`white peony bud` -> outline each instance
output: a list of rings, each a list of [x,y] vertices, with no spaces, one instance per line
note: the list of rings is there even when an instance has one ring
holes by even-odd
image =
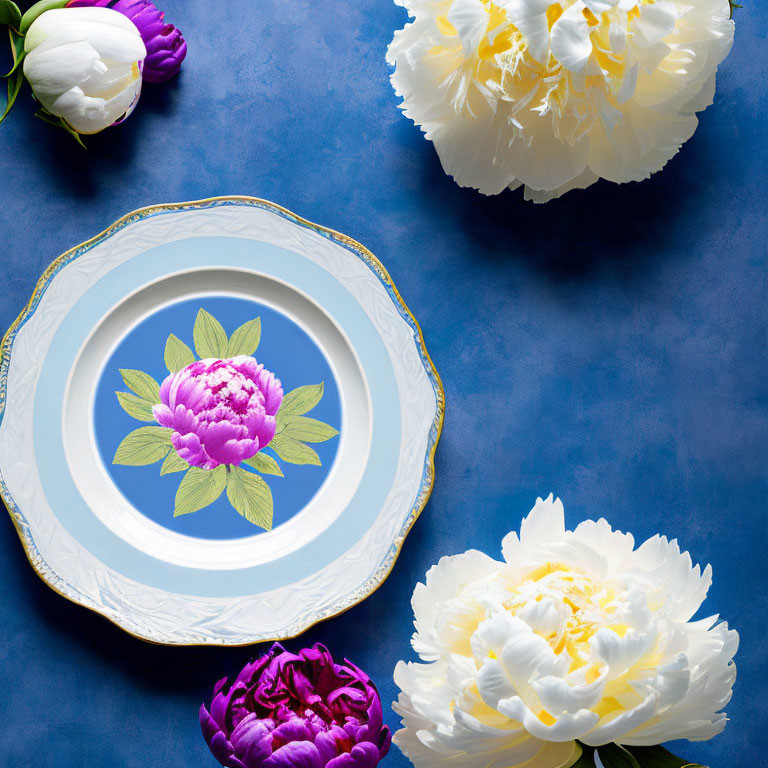
[[[83,134],[94,134],[127,117],[133,109],[140,95],[142,79],[141,64],[146,56],[146,49],[138,29],[125,15],[110,9],[99,7],[50,9],[35,20],[28,31],[25,42],[24,73],[39,101],[48,112],[63,119],[76,131]]]

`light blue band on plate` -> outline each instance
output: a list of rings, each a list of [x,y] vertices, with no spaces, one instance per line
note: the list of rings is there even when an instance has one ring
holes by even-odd
[[[400,408],[396,381],[388,353],[372,322],[351,294],[332,275],[302,255],[269,244],[240,238],[210,237],[181,240],[152,248],[110,271],[82,296],[60,324],[43,365],[34,403],[34,446],[42,485],[53,512],[68,532],[104,564],[127,577],[156,588],[183,594],[217,597],[252,595],[281,587],[311,575],[343,555],[368,530],[381,509],[394,478],[400,447]],[[222,571],[187,568],[161,561],[134,548],[105,526],[82,499],[68,470],[62,435],[62,417],[67,377],[85,340],[111,308],[138,288],[174,272],[214,266],[251,269],[291,284],[329,311],[354,348],[367,379],[372,405],[372,443],[368,462],[359,487],[341,516],[315,539],[297,551],[269,563],[240,570]]]

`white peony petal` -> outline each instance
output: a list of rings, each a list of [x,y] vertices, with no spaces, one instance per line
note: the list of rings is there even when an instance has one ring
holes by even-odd
[[[495,720],[499,726],[488,725],[472,713],[485,717],[490,714],[482,709],[483,705],[450,684],[448,671],[451,664],[444,660],[424,665],[406,665],[401,662],[395,670],[395,680],[402,691],[393,708],[402,718],[403,728],[392,737],[395,744],[419,767],[443,767],[448,760],[452,766],[460,768],[511,768],[529,766],[535,761],[553,768],[564,768],[570,766],[578,753],[575,743],[550,744],[534,738],[515,723],[496,713]],[[424,715],[429,711],[430,702],[434,708],[432,717]]]
[[[53,95],[57,97],[64,92],[86,81],[93,73],[106,71],[106,66],[100,61],[98,53],[86,42],[73,42],[48,51],[36,50],[26,56],[24,60],[24,75],[34,85],[35,93],[41,96]]]
[[[416,630],[412,642],[414,648],[423,660],[431,660],[439,657],[442,652],[450,652],[453,641],[445,635],[443,623],[438,621],[445,610],[446,604],[458,596],[467,584],[483,579],[498,571],[502,564],[477,551],[471,550],[461,555],[443,558],[427,572],[426,583],[416,585],[412,600]],[[470,605],[463,612],[470,622],[477,613],[479,606]],[[464,637],[465,633],[458,627],[459,637]],[[460,608],[453,619],[459,620]],[[478,623],[475,619],[474,627]]]
[[[626,47],[627,34],[626,23],[612,22],[609,28],[609,41],[613,52],[617,53],[623,53]]]
[[[566,713],[557,718],[553,724],[547,726],[541,718],[529,710],[520,697],[515,697],[499,701],[498,709],[509,718],[521,722],[529,733],[537,738],[548,741],[563,742],[579,739],[588,743],[583,737],[593,729],[599,720],[599,716],[595,713],[585,709],[570,713]]]
[[[560,630],[571,615],[571,611],[564,604],[556,604],[554,599],[550,597],[538,598],[527,602],[516,614],[517,618],[524,622],[535,632],[541,635],[548,635]]]
[[[655,716],[657,699],[656,694],[651,694],[643,702],[633,709],[623,712],[604,724],[592,729],[587,733],[580,737],[581,741],[589,746],[599,746],[613,742],[624,743],[622,735],[649,721]]]
[[[522,520],[520,528],[520,540],[523,546],[528,547],[547,542],[560,540],[565,535],[564,512],[562,502],[551,494],[546,499],[538,498],[535,505],[527,516]]]
[[[550,0],[499,0],[498,5],[505,9],[509,20],[525,37],[531,56],[541,63],[546,63],[549,55],[549,26],[546,13],[550,5]]]
[[[573,539],[588,547],[605,558],[611,570],[621,569],[630,556],[634,548],[634,537],[630,534],[614,531],[605,519],[601,518],[597,521],[587,520],[581,522],[575,529],[572,535]]]
[[[448,20],[456,30],[463,47],[465,57],[470,58],[475,54],[485,35],[488,21],[488,14],[481,0],[454,0],[447,15]]]
[[[111,9],[96,7],[51,9],[40,15],[30,27],[25,38],[25,51],[28,53],[55,34],[59,34],[71,26],[78,26],[83,24],[94,25],[107,25],[121,29],[135,35],[138,31],[133,22],[125,15]]]
[[[570,181],[552,190],[536,190],[526,186],[525,199],[537,203],[544,203],[561,196],[569,191],[576,189],[583,189],[588,187],[595,183],[600,178],[587,166],[582,173]]]
[[[623,104],[633,97],[636,89],[639,70],[639,64],[636,62],[629,67],[625,73],[624,78],[615,98],[619,104]]]
[[[571,685],[561,678],[552,676],[544,676],[533,681],[532,685],[544,709],[553,715],[558,717],[568,712],[591,708],[598,705],[604,693],[606,676],[603,672],[595,681],[587,685]]]
[[[630,33],[633,37],[633,41],[644,47],[651,48],[659,43],[674,30],[676,18],[675,5],[665,0],[657,0],[652,4],[639,5],[641,15],[630,24]]]
[[[88,42],[102,55],[117,61],[137,61],[146,57],[146,49],[137,28],[124,14],[105,8],[82,8],[53,9],[44,13],[32,24],[25,40],[25,49],[28,53],[36,49],[48,49],[72,42]]]
[[[714,72],[704,84],[699,92],[683,105],[683,110],[691,113],[700,111],[706,108],[712,104],[714,99],[716,82],[716,77]]]
[[[113,122],[109,115],[104,99],[85,96],[80,88],[74,87],[57,98],[50,106],[50,110],[53,114],[63,117],[75,130],[90,133],[102,130]]]
[[[500,661],[496,659],[487,659],[480,667],[477,674],[477,687],[484,702],[490,707],[497,708],[499,701],[516,695],[516,690],[510,680],[506,670]]]
[[[86,43],[93,47],[101,57],[110,59],[116,62],[134,62],[142,60],[146,57],[146,49],[140,36],[135,28],[131,31],[119,28],[112,25],[85,23],[79,23],[63,26],[35,48],[35,52],[52,51],[69,43]]]
[[[595,661],[604,664],[608,667],[610,680],[619,678],[638,662],[641,657],[653,646],[653,637],[630,630],[622,636],[607,627],[601,627],[590,641],[590,648],[594,655]]]
[[[590,27],[583,13],[586,6],[579,0],[569,7],[552,26],[550,44],[552,53],[565,68],[574,72],[583,72],[592,53],[592,43],[590,39]]]

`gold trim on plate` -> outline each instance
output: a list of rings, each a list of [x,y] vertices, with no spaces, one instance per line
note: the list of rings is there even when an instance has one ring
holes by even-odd
[[[175,643],[181,646],[247,646],[255,643],[291,639],[305,632],[320,622],[341,614],[359,604],[377,590],[389,576],[399,556],[406,537],[426,505],[434,485],[435,470],[434,457],[444,421],[445,395],[439,375],[426,349],[422,331],[415,317],[405,303],[383,264],[364,246],[353,239],[332,229],[315,224],[270,201],[249,196],[220,196],[196,201],[149,206],[131,212],[94,237],[65,252],[50,264],[38,281],[29,301],[4,336],[0,348],[0,422],[5,411],[9,364],[15,335],[23,324],[34,312],[45,290],[60,269],[84,253],[132,223],[160,214],[230,205],[241,205],[269,210],[299,225],[312,230],[356,253],[377,275],[409,324],[414,330],[423,364],[435,390],[436,412],[432,425],[421,485],[415,501],[388,553],[375,573],[355,591],[310,621],[296,633],[265,638],[242,643],[213,642],[205,643]],[[34,571],[51,589],[69,601],[102,616],[132,636],[151,644],[164,644],[139,635],[120,624],[119,618],[109,616],[97,605],[78,599],[72,586],[64,582],[43,559],[24,527],[25,518],[16,505],[0,474],[0,493],[24,548],[24,552]]]

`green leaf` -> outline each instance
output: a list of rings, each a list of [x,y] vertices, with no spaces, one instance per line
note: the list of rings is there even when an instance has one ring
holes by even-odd
[[[0,0],[0,24],[11,27],[14,29],[18,30],[20,26],[22,15],[17,5],[10,0]]]
[[[165,364],[170,373],[175,373],[196,361],[192,351],[186,344],[173,334],[170,334],[167,340],[165,348],[164,357]]]
[[[226,357],[233,357],[239,355],[253,355],[258,347],[260,341],[261,331],[261,324],[260,317],[247,322],[238,328],[231,336],[228,343]]]
[[[68,0],[41,0],[26,11],[21,18],[18,29],[22,34],[26,34],[33,22],[46,11],[57,8],[62,8],[67,5]]]
[[[43,108],[41,108],[36,112],[34,116],[53,126],[62,129],[73,137],[83,149],[87,149],[79,133],[72,128],[64,119],[53,115]]]
[[[171,449],[171,450],[166,457],[161,467],[160,476],[181,471],[187,471],[191,466],[183,459],[179,456],[175,449]]]
[[[21,88],[25,80],[22,70],[18,70],[8,77],[7,90],[6,105],[2,115],[0,115],[0,124],[5,120],[14,105]]]
[[[25,38],[16,32],[13,28],[9,28],[9,35],[14,63],[10,71],[4,76],[8,77],[16,71],[23,61],[26,55],[24,47]]]
[[[193,338],[196,352],[199,358],[223,358],[227,356],[228,338],[222,326],[210,313],[201,308],[198,313],[193,330]]]
[[[227,483],[227,495],[230,502],[237,512],[250,522],[267,530],[271,530],[273,518],[273,500],[270,488],[262,478],[237,466],[233,466],[228,476]]]
[[[642,768],[705,768],[705,766],[692,763],[673,754],[661,746],[652,746],[648,747],[629,747],[628,749],[641,767]]]
[[[282,477],[283,473],[280,467],[274,458],[262,452],[260,452],[251,458],[243,462],[257,471],[263,474],[277,475]]]
[[[195,512],[211,504],[218,499],[227,483],[227,473],[224,465],[220,465],[212,470],[206,470],[195,467],[191,467],[182,480],[176,494],[175,501],[174,517]]]
[[[307,412],[317,405],[323,396],[324,388],[324,383],[304,386],[295,389],[285,395],[277,416],[290,414],[295,415],[301,415]]]
[[[611,743],[597,748],[596,751],[604,768],[642,768],[638,762],[627,749],[615,743]]]
[[[166,456],[171,446],[171,438],[172,430],[164,427],[156,426],[152,427],[142,427],[129,433],[118,446],[113,462],[115,464],[135,466],[149,465],[161,460]]]
[[[324,442],[338,435],[338,430],[323,422],[318,420],[302,416],[289,416],[282,421],[281,427],[283,428],[278,427],[278,434],[298,440],[313,443]]]
[[[281,434],[274,437],[268,445],[281,459],[289,463],[298,464],[308,464],[320,466],[321,462],[319,456],[313,449],[301,442],[292,438]]]
[[[153,404],[144,399],[128,393],[122,392],[116,392],[117,397],[122,408],[132,417],[140,421],[156,422],[152,409]]]
[[[595,765],[593,755],[594,751],[593,748],[578,743],[578,745],[582,751],[578,760],[569,768],[595,768]]]
[[[152,404],[160,403],[159,385],[155,379],[142,371],[129,369],[120,369],[120,373],[126,386],[130,389],[140,398],[144,399]]]

